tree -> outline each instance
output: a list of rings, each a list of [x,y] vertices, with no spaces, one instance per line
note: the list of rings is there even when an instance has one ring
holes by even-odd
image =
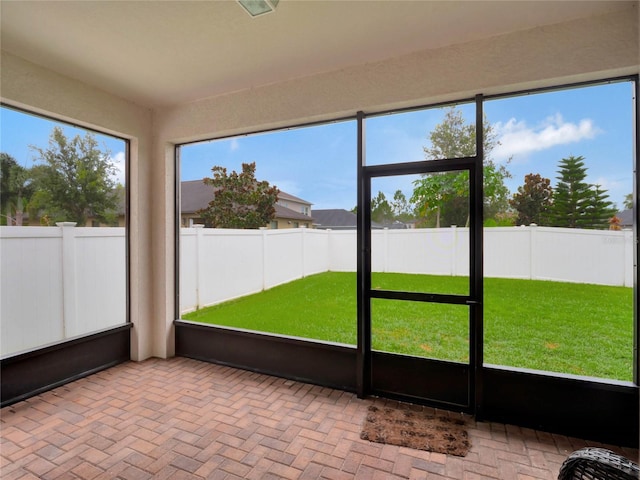
[[[393,208],[388,202],[384,193],[379,191],[376,197],[371,198],[371,220],[375,222],[382,223],[388,223],[392,222],[395,218]]]
[[[10,155],[4,152],[0,154],[0,217],[2,220],[0,224],[22,226],[23,214],[30,198],[33,193],[33,186],[31,180],[31,174],[29,170],[21,165]]]
[[[485,219],[496,218],[506,215],[509,210],[509,196],[510,192],[508,188],[504,183],[505,179],[510,178],[511,175],[504,165],[496,165],[491,160],[487,160],[483,167],[483,210]]]
[[[414,182],[414,190],[411,201],[417,204],[417,214],[427,219],[421,223],[425,226],[434,226],[440,229],[441,223],[446,226],[455,225],[465,225],[469,216],[468,195],[468,174],[464,172],[445,172],[447,173],[428,174]],[[434,215],[432,223],[427,220],[432,212]]]
[[[409,220],[413,218],[413,210],[412,206],[402,191],[398,189],[394,194],[392,204],[393,214],[395,219],[401,221],[405,221]]]
[[[589,184],[584,181],[587,175],[583,157],[570,156],[559,161],[558,182],[553,197],[553,205],[551,209],[551,222],[553,226],[576,228],[584,226],[584,213],[591,196],[590,188]]]
[[[618,231],[622,230],[621,224],[621,220],[618,216],[613,216],[609,221],[609,230]]]
[[[386,196],[383,192],[379,191],[377,195],[371,199],[371,220],[380,223],[391,223],[395,221],[403,222],[413,218],[412,205],[408,202],[404,193],[400,190],[396,190],[392,201],[387,200]],[[350,211],[357,215],[357,206],[354,206]]]
[[[424,154],[426,159],[440,159],[466,157],[474,156],[476,153],[476,131],[475,124],[467,124],[464,118],[462,111],[453,106],[447,109],[442,123],[438,124],[430,134],[431,147],[423,147]],[[483,122],[483,144],[485,157],[488,157],[490,153],[498,143],[497,136],[492,127],[485,118]]]
[[[630,194],[625,195],[623,203],[624,208],[627,209],[633,209],[634,205],[633,200],[633,193],[628,193]]]
[[[611,220],[617,212],[617,210],[612,202],[608,201],[609,195],[606,194],[606,190],[602,190],[600,185],[592,185],[591,190],[592,194],[585,210],[585,215],[586,221],[584,225],[585,228],[600,229],[610,228],[612,224]]]
[[[524,177],[524,184],[518,188],[518,192],[514,194],[509,203],[517,212],[517,223],[521,225],[529,225],[533,223],[540,225],[548,225],[548,215],[552,200],[553,190],[550,184],[550,179],[542,177],[538,174],[530,173]]]
[[[219,228],[257,229],[266,225],[272,220],[275,214],[275,205],[279,192],[277,186],[272,186],[266,181],[256,181],[255,176],[256,166],[254,162],[249,164],[243,163],[241,174],[234,171],[227,175],[227,168],[219,166],[212,167],[213,177],[203,179],[204,183],[213,187],[215,196],[206,209],[202,209],[198,212],[202,217],[207,228]]]
[[[435,226],[468,225],[469,213],[468,171],[462,172],[449,172],[426,175],[414,182],[414,191],[410,201],[416,204],[418,213],[422,216],[435,214]],[[431,147],[423,147],[426,160],[467,157],[476,155],[476,130],[474,124],[467,124],[461,111],[454,107],[450,107],[445,114],[443,121],[435,127],[429,136]],[[496,134],[486,117],[483,123],[483,148],[484,152],[483,181],[484,199],[483,203],[485,217],[491,217],[508,209],[508,190],[503,181],[511,176],[503,165],[496,165],[491,159],[490,154],[498,143]]]
[[[591,185],[586,182],[587,170],[583,156],[563,158],[559,163],[558,182],[553,195],[553,202],[550,212],[550,222],[552,226],[575,228],[608,228],[609,220],[615,213],[612,202],[607,201],[608,195],[597,185]]]
[[[78,135],[68,140],[60,127],[54,127],[50,135],[48,149],[31,147],[38,155],[37,161],[43,162],[32,167],[35,190],[32,200],[36,209],[52,222],[64,221],[75,222],[80,226],[84,226],[89,218],[94,218],[102,223],[113,223],[117,216],[118,196],[115,179],[116,167],[110,159],[110,152],[100,150],[94,135],[88,132],[83,137]]]

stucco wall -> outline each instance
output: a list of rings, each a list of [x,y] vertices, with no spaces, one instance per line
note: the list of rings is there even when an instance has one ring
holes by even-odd
[[[154,303],[152,297],[152,259],[149,249],[152,238],[152,226],[150,220],[151,190],[150,173],[153,169],[150,152],[151,144],[152,111],[144,108],[28,62],[2,51],[1,78],[1,98],[3,103],[70,122],[129,139],[130,145],[131,229],[130,269],[131,275],[131,319],[134,325],[132,332],[132,358],[138,360],[165,353],[156,349],[153,342],[154,322]]]
[[[517,32],[473,42],[431,50],[427,49],[390,60],[354,66],[340,70],[229,94],[156,111],[156,130],[161,139],[182,142],[285,126],[305,122],[326,120],[355,115],[357,111],[371,112],[470,97],[478,93],[493,94],[638,72],[639,57],[638,4],[629,3],[629,8],[615,13]]]
[[[431,50],[425,44],[425,50],[390,60],[360,65],[150,112],[146,109],[7,54],[2,53],[2,101],[89,126],[131,139],[131,318],[134,324],[132,359],[173,355],[174,280],[174,144],[183,142],[354,115],[359,109],[368,112],[470,97],[477,93],[491,94],[639,72],[638,3],[630,3],[627,9],[610,14],[508,34],[479,41]]]

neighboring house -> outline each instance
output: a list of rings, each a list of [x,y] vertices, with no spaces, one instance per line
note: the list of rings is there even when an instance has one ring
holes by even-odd
[[[350,211],[343,209],[319,209],[313,211],[314,227],[318,229],[347,230],[355,230],[357,227],[357,215]],[[372,229],[382,229],[388,227],[372,221]],[[397,227],[387,226],[391,228],[399,228]]]
[[[311,215],[311,203],[282,191],[278,194],[278,200],[275,206],[275,214],[274,218],[267,227],[274,229],[294,228],[303,227],[311,228],[313,223]],[[203,224],[204,222],[199,216],[197,212],[202,209],[206,208],[213,197],[213,188],[200,180],[181,182],[180,204],[181,208],[181,227],[189,227],[195,224]]]
[[[318,229],[346,230],[357,229],[357,216],[352,212],[342,209],[319,209],[314,211],[314,227]]]
[[[281,190],[278,196],[277,204],[285,208],[292,210],[308,217],[312,216],[311,215],[311,203],[282,191]]]
[[[285,228],[296,228],[301,227],[312,228],[314,222],[311,216],[311,203],[287,193],[283,191],[280,191],[275,207],[276,211],[275,216],[270,225],[270,228],[280,229]]]
[[[617,213],[616,215],[620,220],[620,228],[624,230],[629,230],[633,228],[633,209],[626,209],[622,211]]]

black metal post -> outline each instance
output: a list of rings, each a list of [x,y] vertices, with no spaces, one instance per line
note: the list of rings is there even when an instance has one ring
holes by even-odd
[[[633,134],[634,138],[633,149],[634,182],[633,191],[634,220],[633,224],[634,254],[634,274],[633,281],[634,285],[633,308],[634,341],[633,352],[633,381],[636,385],[640,385],[640,359],[639,355],[640,335],[640,322],[638,317],[640,301],[640,295],[638,281],[638,261],[640,258],[640,242],[638,237],[640,225],[640,209],[638,189],[640,186],[640,167],[638,164],[638,158],[640,154],[640,76],[636,76],[632,79],[633,85]]]
[[[470,226],[471,243],[470,256],[470,270],[471,276],[470,295],[473,300],[470,306],[470,393],[470,406],[478,417],[482,417],[482,401],[483,383],[482,379],[483,357],[483,303],[484,299],[483,284],[483,174],[484,152],[484,128],[483,95],[476,95],[476,160],[470,176],[471,187],[470,196],[472,212]]]
[[[356,386],[358,398],[362,398],[370,392],[371,367],[371,349],[370,302],[370,236],[370,179],[365,177],[364,173],[365,161],[365,117],[363,112],[358,112],[357,117],[357,191],[357,299],[357,359]]]

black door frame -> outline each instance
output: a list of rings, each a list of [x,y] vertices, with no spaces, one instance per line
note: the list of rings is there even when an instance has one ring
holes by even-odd
[[[371,298],[378,298],[469,306],[469,367],[461,371],[451,363],[425,360],[427,365],[433,364],[426,369],[438,379],[444,379],[449,376],[453,377],[468,376],[466,401],[447,401],[412,395],[406,399],[437,405],[455,406],[473,414],[480,406],[481,380],[483,343],[483,187],[483,99],[482,94],[475,97],[476,117],[476,155],[469,157],[367,166],[365,156],[365,114],[358,112],[358,235],[357,239],[358,251],[358,296],[357,393],[361,397],[377,392],[373,381],[373,354],[371,340]],[[470,210],[469,237],[470,260],[469,269],[469,295],[459,295],[390,291],[371,288],[371,179],[378,177],[444,172],[445,171],[469,171],[469,206]],[[407,368],[416,363],[417,359],[407,359]],[[378,362],[384,362],[384,356],[378,355]],[[384,391],[388,396],[394,392]],[[455,368],[448,372],[448,366]]]

